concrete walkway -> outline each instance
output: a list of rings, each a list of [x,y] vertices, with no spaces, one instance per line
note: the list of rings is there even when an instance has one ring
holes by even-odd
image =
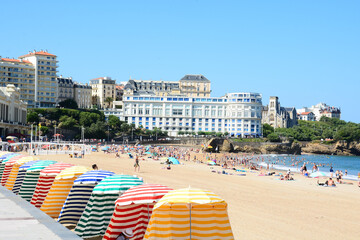
[[[7,239],[19,239],[23,240],[44,239],[58,240],[58,239],[81,240],[78,236],[35,207],[25,200],[8,190],[2,186],[0,186],[0,240]]]

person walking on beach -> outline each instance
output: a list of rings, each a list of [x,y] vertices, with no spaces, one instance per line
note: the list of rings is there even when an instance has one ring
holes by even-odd
[[[333,173],[334,171],[332,165],[330,168],[331,179],[333,177]]]
[[[139,173],[140,170],[139,159],[138,155],[136,155],[134,167],[135,169],[134,169],[136,173],[136,170],[137,168]]]

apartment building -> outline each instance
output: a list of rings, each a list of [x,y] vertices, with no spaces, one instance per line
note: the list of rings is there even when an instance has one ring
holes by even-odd
[[[146,129],[160,128],[164,131],[168,131],[169,135],[176,136],[179,131],[184,131],[197,132],[201,131],[229,133],[232,136],[239,136],[244,137],[251,136],[256,137],[262,135],[261,124],[262,100],[261,94],[255,93],[229,93],[222,97],[194,97],[172,96],[140,95],[125,95],[123,99],[123,114],[124,120],[130,124],[133,123],[137,127],[142,126]]]
[[[32,63],[30,61],[19,59],[3,58],[2,59],[0,55],[0,86],[5,87],[9,84],[13,84],[16,87],[20,87],[20,99],[27,103],[30,108],[35,107],[35,70]]]
[[[0,87],[0,136],[3,138],[10,134],[17,133],[25,134],[26,135],[29,128],[26,124],[27,118],[26,120],[27,112],[27,105],[24,101],[20,100],[20,93],[21,95],[20,89],[13,84],[9,84],[5,87]]]
[[[34,68],[35,72],[35,76],[34,80],[35,86],[35,96],[34,94],[35,102],[35,107],[55,107],[57,103],[58,90],[57,87],[57,56],[42,50],[40,51],[35,51],[35,50],[27,54],[19,57],[19,59],[31,62]]]
[[[211,89],[211,83],[207,78],[202,75],[186,75],[178,81],[174,81],[150,80],[138,80],[130,79],[124,88],[124,94],[128,95],[139,94],[148,94],[160,96],[169,96],[174,95],[178,96],[180,95],[190,97],[210,97]]]
[[[87,84],[85,84],[75,83],[73,87],[74,95],[73,99],[77,102],[79,108],[91,108],[92,104],[92,87]]]
[[[102,77],[90,80],[90,85],[92,88],[92,104],[96,105],[100,108],[103,109],[112,107],[111,106],[111,102],[116,100],[116,87],[115,89],[116,84],[116,80],[111,79],[111,77]],[[106,100],[111,98],[112,100],[110,103]]]
[[[67,78],[61,76],[57,78],[58,86],[58,102],[61,102],[67,99],[74,99],[74,82],[73,82],[71,77]]]

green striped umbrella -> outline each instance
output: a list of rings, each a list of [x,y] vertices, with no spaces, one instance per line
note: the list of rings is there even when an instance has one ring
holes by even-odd
[[[22,184],[27,171],[30,167],[41,160],[33,160],[35,161],[31,161],[21,166],[19,169],[18,175],[17,175],[13,189],[12,188],[13,193],[18,194],[19,191]]]
[[[39,178],[40,176],[40,171],[50,165],[57,163],[56,161],[49,160],[45,160],[36,163],[30,167],[27,171],[22,184],[19,191],[19,195],[26,200],[30,202],[32,198],[34,192]]]
[[[125,191],[134,186],[143,184],[143,180],[135,176],[127,175],[114,175],[106,178],[99,183],[94,189],[91,196],[89,201],[75,229],[76,234],[83,238],[87,238],[104,235],[113,213],[115,208],[115,202]]]

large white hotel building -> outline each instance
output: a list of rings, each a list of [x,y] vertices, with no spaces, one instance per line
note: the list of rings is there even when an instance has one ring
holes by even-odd
[[[201,131],[208,132],[227,132],[232,136],[246,137],[251,136],[255,137],[262,135],[261,124],[262,98],[261,94],[255,93],[242,93],[229,93],[222,97],[199,97],[173,96],[137,95],[125,95],[123,98],[123,111],[124,120],[130,124],[134,123],[137,127],[142,126],[146,129],[152,130],[156,127],[168,132],[169,136],[176,136],[179,131],[197,132]]]

